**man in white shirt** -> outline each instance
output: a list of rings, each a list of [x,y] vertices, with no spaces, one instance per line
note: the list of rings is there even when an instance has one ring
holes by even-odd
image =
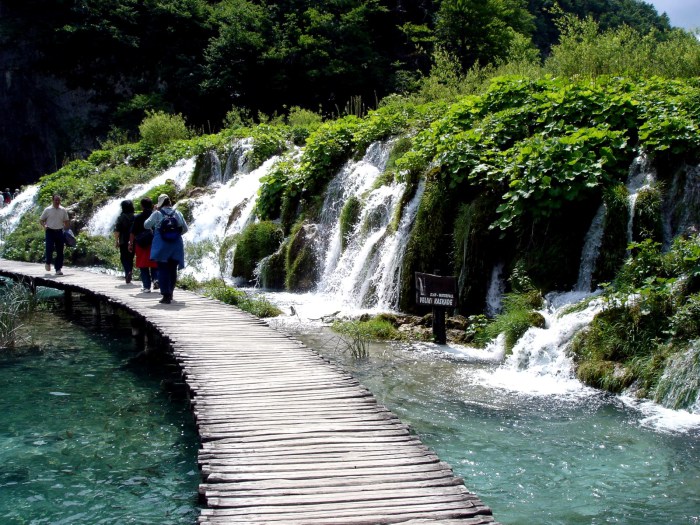
[[[56,257],[54,262],[55,272],[56,275],[63,275],[61,269],[63,265],[64,253],[64,229],[70,228],[70,222],[67,210],[60,205],[62,198],[58,195],[54,195],[52,205],[44,209],[40,217],[39,222],[45,230],[46,253],[45,258],[45,268],[47,272],[51,270],[52,257],[54,249],[56,250]]]

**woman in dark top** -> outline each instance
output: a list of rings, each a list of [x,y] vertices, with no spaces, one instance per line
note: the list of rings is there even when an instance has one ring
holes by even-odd
[[[125,274],[125,279],[127,284],[131,282],[132,278],[133,263],[134,257],[133,253],[129,251],[128,245],[134,217],[134,207],[131,200],[123,200],[121,203],[121,213],[117,219],[114,229],[115,246],[120,250],[120,258]]]
[[[156,291],[159,288],[157,275],[157,262],[150,259],[151,246],[153,238],[152,230],[144,228],[144,221],[149,218],[153,210],[153,203],[150,198],[146,197],[141,200],[142,212],[135,216],[130,238],[129,243],[129,250],[136,253],[136,265],[140,270],[142,285],[142,293],[151,293],[151,284]]]

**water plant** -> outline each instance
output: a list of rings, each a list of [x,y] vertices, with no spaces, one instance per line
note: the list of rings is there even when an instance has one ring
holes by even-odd
[[[14,282],[3,279],[0,283],[0,349],[5,349],[14,347],[20,342],[21,336],[21,329],[28,317],[34,310],[37,304],[36,297],[29,288],[29,287],[22,283]]]

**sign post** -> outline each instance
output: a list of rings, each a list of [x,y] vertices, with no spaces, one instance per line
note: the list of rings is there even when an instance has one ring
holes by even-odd
[[[432,306],[433,314],[433,334],[434,342],[438,344],[446,344],[445,313],[447,307],[451,308],[457,306],[456,281],[454,277],[445,277],[434,274],[430,274],[415,272],[416,288],[416,304],[421,305]]]

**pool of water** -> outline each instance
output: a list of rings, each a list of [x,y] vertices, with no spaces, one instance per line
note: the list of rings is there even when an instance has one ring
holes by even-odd
[[[161,386],[169,381],[171,368],[162,364],[152,365],[132,360],[137,351],[126,320],[91,327],[89,311],[78,308],[70,323],[60,311],[41,311],[25,330],[26,342],[13,350],[0,350],[0,512],[3,524],[195,524],[198,514],[197,489],[200,479],[196,459],[198,440],[190,412],[184,400]]]
[[[368,360],[354,360],[335,336],[321,328],[288,320],[271,321],[272,325],[295,336],[347,369],[374,393],[375,397],[403,420],[465,480],[465,485],[493,509],[495,518],[505,525],[556,524],[567,525],[614,524],[696,524],[700,522],[700,428],[697,417],[683,425],[684,414],[666,413],[666,424],[658,425],[658,410],[651,416],[648,406],[581,386],[573,387],[567,379],[565,388],[552,388],[553,379],[504,371],[499,359],[463,348],[396,344],[372,345]],[[675,418],[679,424],[668,423]]]

